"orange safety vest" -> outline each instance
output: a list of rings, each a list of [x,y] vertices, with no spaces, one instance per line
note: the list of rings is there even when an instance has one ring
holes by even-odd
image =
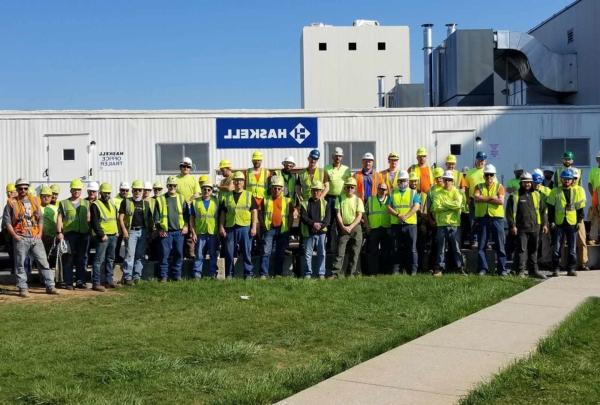
[[[364,176],[361,170],[354,175],[357,183],[357,196],[365,201],[369,196],[364,197]],[[372,173],[372,179],[371,196],[377,195],[377,191],[378,185],[382,183],[383,181],[381,174],[373,170]]]
[[[10,202],[12,208],[14,213],[13,223],[11,224],[13,227],[16,234],[23,235],[28,233],[27,229],[28,229],[27,219],[25,217],[25,207],[21,200],[17,199]],[[38,198],[26,197],[30,202],[32,214],[31,217],[31,233],[33,237],[38,236],[40,233],[39,225],[40,217],[38,216],[40,209],[40,204],[37,199]]]

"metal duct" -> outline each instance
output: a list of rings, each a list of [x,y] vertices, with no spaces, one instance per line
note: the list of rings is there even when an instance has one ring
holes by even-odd
[[[447,37],[449,36],[456,31],[456,28],[457,24],[455,23],[448,23],[447,25],[446,23],[447,33]]]
[[[378,107],[385,107],[385,97],[384,80],[385,76],[377,76],[378,90],[378,94],[377,92],[378,98]]]
[[[432,46],[432,30],[433,24],[422,24],[423,30],[423,42],[424,64],[424,106],[428,107],[432,106],[431,89],[431,56],[433,47]]]

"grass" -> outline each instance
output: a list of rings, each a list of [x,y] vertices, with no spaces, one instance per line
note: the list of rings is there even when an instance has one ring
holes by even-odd
[[[52,302],[36,303],[15,302],[2,304],[0,312],[0,403],[45,404],[119,404],[172,403],[245,404],[268,403],[288,396],[367,359],[517,293],[533,285],[532,280],[513,278],[445,276],[441,278],[393,276],[318,282],[292,279],[220,282],[212,281],[170,283],[166,285],[150,282],[123,290],[123,294],[75,300],[62,297]],[[249,301],[239,298],[249,294]]]
[[[490,382],[480,386],[460,402],[464,405],[485,404],[600,404],[600,298],[591,298],[583,304],[559,326],[553,334],[540,342],[536,353],[516,363],[498,375]]]

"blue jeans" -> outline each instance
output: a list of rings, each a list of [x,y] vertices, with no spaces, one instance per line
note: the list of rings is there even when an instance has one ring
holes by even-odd
[[[269,276],[269,271],[270,257],[273,250],[273,243],[275,243],[274,271],[275,275],[283,275],[283,265],[285,249],[289,246],[289,232],[282,233],[279,227],[276,229],[270,229],[263,234],[263,252],[261,262],[261,276]]]
[[[319,276],[325,276],[326,272],[325,263],[326,245],[325,240],[326,234],[316,234],[303,238],[304,250],[304,276],[312,276],[312,261],[313,249],[317,251],[317,267]]]
[[[66,255],[63,264],[63,280],[66,285],[72,286],[73,282],[73,267],[75,267],[76,275],[76,281],[78,284],[85,283],[87,274],[87,254],[89,243],[90,235],[76,232],[68,232],[63,235],[70,248],[70,254]]]
[[[196,257],[193,266],[193,278],[201,278],[205,254],[208,253],[209,257],[209,277],[216,277],[217,273],[217,235],[198,235],[195,254]]]
[[[399,273],[401,268],[403,267],[412,274],[416,274],[418,270],[418,255],[416,246],[417,242],[417,225],[411,224],[394,224],[391,226],[393,238],[395,239],[396,245],[395,260],[393,268],[393,273]]]
[[[577,226],[572,226],[563,224],[555,227],[553,234],[552,244],[553,248],[552,261],[554,269],[558,269],[561,266],[559,265],[561,253],[561,248],[563,236],[566,240],[568,256],[567,261],[568,270],[572,271],[576,269],[577,262],[576,247],[576,240],[578,231]]]
[[[507,273],[506,264],[506,256],[505,247],[506,237],[504,227],[504,219],[502,218],[483,217],[477,219],[477,236],[479,244],[478,247],[478,272],[488,272],[488,265],[486,255],[486,247],[491,233],[494,244],[494,248],[496,253],[497,265],[497,274]]]
[[[93,265],[92,278],[92,282],[95,286],[101,283],[102,273],[105,272],[105,281],[110,284],[113,283],[113,268],[115,257],[115,251],[117,238],[117,235],[107,236],[107,241],[102,241],[96,236],[96,253]]]
[[[455,269],[459,269],[464,266],[459,243],[459,228],[454,226],[440,226],[436,228],[436,242],[437,248],[436,265],[436,269],[442,270],[446,270],[445,258],[446,254],[445,255],[446,244],[454,263]]]
[[[16,284],[19,289],[28,289],[27,278],[27,273],[25,267],[26,259],[29,257],[32,263],[36,262],[39,269],[41,278],[46,288],[49,289],[54,289],[54,271],[49,268],[46,252],[41,239],[22,236],[20,241],[12,240],[15,258],[14,262],[17,280]]]
[[[147,231],[144,229],[138,229],[134,230],[132,229],[128,231],[129,237],[126,243],[126,253],[123,265],[123,279],[127,281],[134,279],[138,280],[141,278],[145,260],[145,255],[147,236]]]
[[[161,279],[167,279],[170,272],[171,279],[176,280],[180,280],[181,276],[183,260],[183,253],[184,235],[179,231],[169,231],[164,238],[160,238],[161,249],[160,266],[160,275]],[[169,258],[171,255],[171,261],[169,266]]]
[[[233,260],[236,250],[236,246],[238,246],[243,258],[244,264],[244,277],[253,277],[253,267],[251,257],[251,252],[252,240],[250,236],[250,226],[245,226],[243,227],[236,227],[226,228],[226,241],[225,264],[225,272],[227,277],[233,277],[234,271],[234,265]]]

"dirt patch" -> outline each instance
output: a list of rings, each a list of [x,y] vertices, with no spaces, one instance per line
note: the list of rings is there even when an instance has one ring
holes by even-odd
[[[18,297],[18,289],[13,285],[0,285],[0,303],[7,302],[50,302],[63,299],[80,298],[82,299],[95,297],[109,294],[113,295],[121,293],[117,290],[108,290],[105,292],[100,292],[89,289],[78,289],[72,290],[58,289],[60,295],[51,295],[47,294],[45,288],[38,286],[29,286],[29,297],[25,298]]]

